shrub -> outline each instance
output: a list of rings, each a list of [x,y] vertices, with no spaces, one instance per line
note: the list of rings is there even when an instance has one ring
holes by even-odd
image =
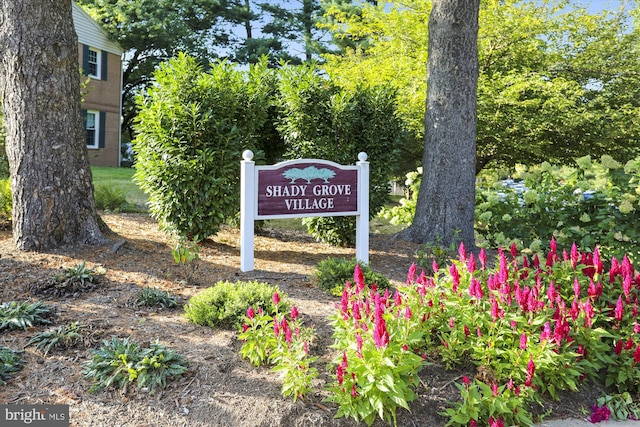
[[[157,219],[161,228],[196,241],[200,241],[217,232],[221,224],[239,211],[239,172],[242,149],[250,149],[259,154],[261,147],[261,136],[266,127],[271,105],[270,98],[272,87],[265,83],[271,73],[264,63],[253,66],[247,75],[228,62],[217,62],[206,74],[194,58],[181,55],[161,65],[154,75],[156,84],[137,100],[139,111],[136,124],[137,138],[132,142],[136,157],[136,172],[133,178],[148,195],[151,215]]]
[[[83,325],[74,322],[70,324],[62,326],[38,333],[27,343],[27,347],[33,345],[39,350],[43,351],[46,356],[51,350],[59,348],[65,349],[73,346],[77,343],[83,340],[87,328]]]
[[[0,220],[6,221],[11,219],[12,215],[12,195],[10,185],[10,181],[7,177],[6,179],[0,179]]]
[[[370,216],[374,217],[387,201],[389,190],[388,184],[393,173],[392,169],[400,149],[406,140],[402,123],[396,114],[395,92],[387,86],[369,87],[341,88],[317,73],[313,66],[285,67],[280,74],[280,120],[278,128],[287,144],[286,158],[321,158],[341,164],[354,164],[359,152],[366,152],[370,162]],[[317,239],[336,245],[353,245],[355,238],[355,217],[313,217],[304,219],[308,229]]]
[[[118,212],[127,208],[128,204],[124,193],[120,188],[106,185],[98,185],[95,189],[95,204],[97,209]]]
[[[7,380],[14,374],[22,369],[24,362],[21,358],[18,353],[4,346],[0,346],[0,385],[4,385],[6,380]]]
[[[212,287],[208,288],[191,298],[185,308],[186,317],[194,323],[213,327],[220,326],[226,326],[236,329],[240,327],[244,320],[247,307],[252,307],[263,310],[267,314],[272,315],[276,314],[276,307],[272,300],[272,296],[276,291],[281,295],[280,310],[286,310],[291,306],[287,296],[281,293],[278,287],[257,281],[249,282],[240,282],[219,281]]]
[[[90,391],[94,391],[112,386],[123,388],[126,384],[135,382],[139,388],[148,387],[153,394],[158,386],[165,387],[167,380],[180,375],[187,371],[188,365],[185,359],[180,354],[157,343],[152,343],[149,348],[142,348],[136,343],[127,338],[122,340],[112,336],[111,340],[104,340],[101,348],[97,350],[92,350],[92,359],[83,368],[83,376],[94,381]]]
[[[556,167],[546,164],[533,167],[518,167],[512,177],[522,183],[521,188],[506,187],[495,180],[490,180],[476,192],[476,230],[491,247],[504,246],[516,241],[520,248],[530,248],[534,253],[547,246],[554,237],[559,246],[570,247],[574,241],[581,247],[592,251],[597,244],[607,257],[621,257],[625,254],[635,261],[640,260],[640,233],[636,225],[637,214],[640,210],[640,158],[630,161],[624,167],[605,155],[599,162],[592,161],[588,156],[576,160],[577,168]]]
[[[165,291],[155,288],[146,287],[140,290],[137,295],[135,302],[136,306],[171,308],[176,307],[178,304],[176,297]]]
[[[388,288],[390,285],[389,279],[383,275],[375,272],[368,266],[354,259],[350,260],[343,258],[328,258],[318,263],[314,273],[315,283],[321,288],[331,295],[336,296],[341,296],[345,285],[347,281],[353,282],[353,272],[357,264],[363,272],[366,283],[375,283],[378,288]]]
[[[51,308],[40,301],[34,303],[13,301],[0,304],[0,331],[7,329],[16,329],[20,328],[24,330],[37,324],[47,324],[51,322],[46,318],[51,315]]]

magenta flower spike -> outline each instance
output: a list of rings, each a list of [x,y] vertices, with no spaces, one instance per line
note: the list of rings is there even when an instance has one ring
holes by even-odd
[[[579,258],[579,254],[577,246],[575,242],[572,245],[570,254],[570,258],[572,263],[574,270],[577,266]]]
[[[634,364],[640,362],[640,345],[639,343],[634,352]]]
[[[527,377],[525,381],[525,385],[529,388],[532,384],[532,380],[535,373],[535,368],[536,370],[535,364],[532,359],[531,357],[527,365]]]
[[[434,259],[432,262],[432,269],[434,273],[438,271],[439,271],[439,266],[436,260]]]
[[[458,287],[460,283],[460,276],[455,264],[453,262],[450,267],[449,272],[452,278],[453,286],[452,288],[454,293],[458,293]]]
[[[550,246],[551,252],[555,255],[557,255],[557,243],[554,236],[551,240],[550,242]]]
[[[406,284],[409,285],[415,282],[416,275],[417,269],[416,262],[412,263],[408,271],[407,275]]]
[[[272,298],[273,304],[277,306],[278,305],[280,301],[280,297],[277,291],[273,294]]]
[[[510,250],[510,252],[513,258],[516,258],[518,253],[516,245],[514,241],[511,245]]]
[[[476,266],[476,264],[475,257],[473,253],[470,253],[467,262],[467,268],[470,273],[476,272],[475,271],[477,267]]]
[[[602,263],[600,255],[598,246],[597,245],[594,249],[593,256],[593,263],[595,267],[598,274],[602,274],[603,270],[603,263]]]
[[[251,307],[250,306],[247,310],[247,316],[249,319],[253,319],[255,316],[255,312],[253,308]]]
[[[609,283],[613,283],[615,280],[616,275],[619,273],[620,269],[620,265],[616,257],[612,257],[610,270],[609,271]]]
[[[526,350],[527,348],[527,337],[526,333],[523,332],[520,337],[520,349],[522,350]]]
[[[476,420],[475,419],[471,419],[470,422],[469,427],[478,427],[478,424]]]
[[[481,269],[484,270],[486,269],[486,253],[483,247],[480,251],[478,257],[478,258],[481,264]]]
[[[402,299],[401,295],[397,289],[394,294],[394,303],[396,307],[398,307],[402,305]]]
[[[296,306],[292,306],[290,314],[291,319],[294,320],[298,317],[299,313],[297,308]]]
[[[574,280],[573,287],[574,293],[574,297],[578,299],[580,298],[581,291],[581,287],[577,277],[575,277]]]
[[[354,281],[356,285],[357,288],[363,288],[365,284],[364,281],[364,276],[362,272],[361,268],[359,264],[356,264],[355,268],[354,269]]]
[[[614,312],[614,314],[616,321],[620,322],[622,319],[624,312],[624,310],[622,298],[622,293],[618,298]]]
[[[467,255],[466,254],[466,250],[465,246],[463,242],[461,242],[458,249],[459,259],[461,262],[465,262],[466,260]]]

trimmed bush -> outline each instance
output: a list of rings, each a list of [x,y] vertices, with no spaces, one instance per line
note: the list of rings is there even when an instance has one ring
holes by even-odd
[[[154,75],[156,83],[147,93],[137,99],[139,110],[136,125],[138,136],[132,143],[137,159],[134,180],[149,197],[150,214],[158,221],[161,228],[196,241],[200,241],[217,232],[222,224],[239,211],[239,183],[241,154],[244,149],[252,149],[259,158],[265,154],[260,151],[263,130],[272,145],[273,133],[266,132],[269,115],[272,111],[270,99],[272,85],[267,84],[270,73],[265,64],[255,65],[247,75],[228,62],[217,62],[206,74],[194,58],[181,55],[161,65]]]
[[[374,217],[387,201],[389,192],[389,184],[400,148],[406,141],[406,135],[401,120],[397,117],[395,92],[388,87],[357,87],[353,89],[342,88],[320,75],[311,66],[285,67],[280,74],[280,99],[281,119],[278,128],[287,144],[286,157],[291,159],[300,158],[321,158],[341,164],[355,164],[359,152],[366,152],[370,162],[370,216]],[[355,241],[355,217],[313,217],[303,220],[310,232],[316,239],[335,245],[353,245]]]
[[[354,283],[354,271],[356,264],[360,265],[366,283],[375,284],[380,289],[390,288],[390,280],[381,274],[372,271],[370,267],[354,259],[350,260],[343,258],[327,258],[318,264],[315,271],[315,283],[321,288],[331,295],[336,296],[342,295],[345,284],[348,281]]]
[[[247,307],[252,307],[256,310],[261,309],[266,313],[272,315],[276,313],[276,307],[272,299],[273,295],[277,292],[280,296],[279,311],[287,311],[291,304],[286,295],[281,293],[278,287],[261,282],[238,282],[220,281],[191,298],[185,308],[186,317],[191,321],[197,324],[214,327],[223,326],[238,329],[245,319]]]

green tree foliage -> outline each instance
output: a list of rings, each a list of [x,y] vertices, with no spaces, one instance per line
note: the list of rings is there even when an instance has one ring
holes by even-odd
[[[370,176],[370,213],[373,217],[383,207],[388,195],[388,183],[392,174],[392,167],[397,157],[397,148],[405,143],[403,125],[396,112],[396,99],[394,90],[388,86],[342,88],[317,73],[317,69],[311,66],[301,66],[283,68],[280,75],[280,93],[281,119],[279,129],[287,145],[286,158],[322,158],[342,164],[354,164],[359,152],[366,152],[371,163]],[[306,218],[307,226],[315,237],[333,244],[352,244],[355,236],[355,221],[353,217]]]
[[[216,233],[223,222],[237,213],[239,204],[239,160],[244,149],[260,152],[260,136],[267,123],[270,105],[268,84],[270,72],[264,62],[252,68],[249,73],[240,72],[226,62],[215,63],[206,73],[194,58],[182,54],[162,65],[154,76],[157,84],[138,99],[139,113],[137,124],[138,137],[132,142],[137,155],[135,179],[143,190],[149,194],[150,212],[159,222],[161,228],[198,241]]]
[[[268,56],[272,66],[276,66],[282,61],[296,64],[318,58],[318,54],[327,51],[321,41],[325,36],[327,30],[322,30],[315,25],[322,17],[322,9],[319,0],[303,0],[272,2],[252,2],[248,0],[233,0],[225,2],[226,6],[225,19],[238,28],[232,32],[230,58],[239,63],[256,63],[264,56]]]
[[[135,95],[153,83],[153,74],[159,64],[183,52],[196,57],[206,64],[212,58],[216,57],[215,50],[218,46],[228,44],[229,35],[219,20],[225,10],[218,0],[77,0],[79,4],[96,19],[115,41],[119,43],[125,51],[123,75],[123,130],[131,132],[136,111]]]
[[[567,1],[557,0],[523,2],[490,0],[482,3],[480,12],[477,150],[477,170],[492,165],[536,164],[543,160],[559,163],[570,163],[576,156],[609,154],[620,161],[626,161],[638,154],[640,133],[640,106],[638,94],[640,87],[640,27],[632,25],[633,18],[638,19],[638,8],[627,11],[607,11],[591,14]],[[340,31],[341,37],[367,41],[366,47],[347,48],[344,55],[327,55],[325,68],[329,75],[343,84],[362,84],[375,85],[386,80],[397,89],[401,114],[413,136],[414,146],[406,153],[418,159],[424,132],[423,125],[426,85],[424,73],[428,47],[427,21],[431,2],[424,0],[407,0],[383,6],[364,4],[361,13],[354,15],[341,12],[339,8],[328,9],[334,31]]]

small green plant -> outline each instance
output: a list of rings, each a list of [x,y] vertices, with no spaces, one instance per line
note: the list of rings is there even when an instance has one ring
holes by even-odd
[[[177,306],[178,304],[176,297],[165,291],[155,288],[146,287],[140,290],[137,295],[135,302],[135,305],[140,306],[166,308],[172,308]]]
[[[291,306],[287,296],[280,291],[278,287],[261,282],[237,282],[219,281],[212,287],[206,289],[191,298],[185,308],[186,317],[194,323],[213,327],[222,325],[231,327],[235,329],[241,327],[244,321],[247,307],[252,307],[263,310],[267,314],[272,315],[276,314],[276,307],[272,300],[272,295],[277,291],[281,297],[278,310],[286,310]]]
[[[199,259],[199,248],[196,242],[187,240],[186,238],[180,238],[172,249],[172,254],[175,262],[183,269],[185,276],[185,280],[187,284],[191,284],[193,282],[198,266],[196,261]]]
[[[74,321],[73,323],[38,333],[27,343],[27,346],[34,346],[46,355],[52,350],[60,348],[63,349],[71,347],[83,340],[87,327]]]
[[[6,380],[7,380],[14,374],[22,369],[24,362],[19,355],[19,353],[12,350],[4,346],[0,346],[0,385],[4,385]]]
[[[295,401],[308,393],[312,388],[312,380],[317,377],[318,373],[316,369],[310,366],[318,357],[309,357],[309,344],[316,337],[313,328],[303,326],[296,306],[292,307],[288,315],[279,311],[280,297],[277,292],[273,294],[272,300],[276,308],[276,312],[272,317],[259,308],[257,312],[251,306],[247,310],[246,322],[239,337],[243,344],[240,352],[243,358],[248,359],[253,365],[258,366],[267,361],[273,365],[273,371],[280,372],[282,376],[282,395],[287,396],[292,396]]]
[[[113,336],[110,340],[104,340],[101,348],[97,350],[92,350],[92,359],[83,367],[83,376],[94,381],[90,392],[113,386],[124,388],[126,384],[136,382],[139,388],[148,387],[153,394],[158,386],[165,387],[168,379],[178,376],[186,372],[188,365],[185,359],[180,354],[157,343],[152,343],[149,348],[142,348],[136,343],[128,338],[122,339]]]
[[[353,281],[353,273],[356,265],[359,265],[362,272],[367,283],[375,283],[379,289],[384,289],[390,286],[389,279],[381,274],[375,272],[368,266],[354,259],[350,260],[343,258],[327,258],[318,264],[315,271],[315,281],[317,285],[331,295],[336,296],[341,296],[345,285],[347,281]]]
[[[97,209],[102,210],[117,212],[127,209],[128,205],[125,194],[120,188],[112,186],[102,185],[95,186],[95,205]]]
[[[65,268],[62,272],[56,275],[55,280],[60,283],[65,283],[71,286],[75,285],[83,287],[87,283],[93,283],[95,280],[97,275],[104,274],[104,270],[99,268],[97,269],[91,269],[86,267],[86,261],[84,261],[80,264],[76,264],[72,267]]]
[[[25,330],[30,327],[36,324],[48,324],[51,322],[45,318],[51,314],[51,308],[40,301],[33,303],[27,301],[23,302],[12,301],[0,304],[0,331],[7,329],[17,329],[21,328]]]

